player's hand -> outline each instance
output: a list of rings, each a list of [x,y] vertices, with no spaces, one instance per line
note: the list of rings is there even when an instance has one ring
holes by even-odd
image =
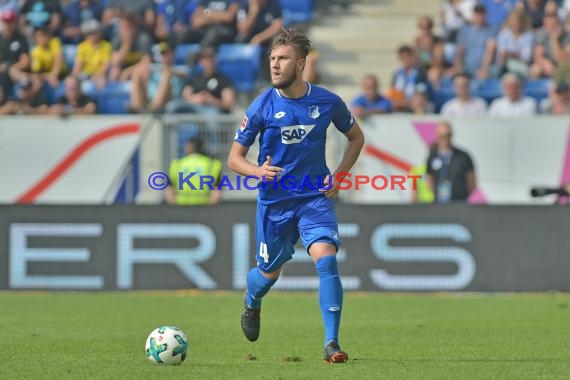
[[[267,156],[265,162],[259,168],[259,178],[261,179],[265,177],[265,180],[268,182],[277,181],[281,172],[283,172],[283,169],[279,167],[271,165],[272,161],[271,156]]]
[[[338,180],[337,182],[335,176],[331,175],[329,175],[325,178],[324,183],[323,189],[319,189],[320,192],[324,192],[325,196],[328,198],[333,198],[337,196],[339,191],[338,184]]]

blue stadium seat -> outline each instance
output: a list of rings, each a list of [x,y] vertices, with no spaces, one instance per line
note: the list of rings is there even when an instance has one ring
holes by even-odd
[[[247,44],[225,44],[220,46],[217,57],[218,63],[217,67],[220,72],[228,76],[234,85],[237,91],[246,92],[254,90],[259,75],[261,54],[261,47]]]
[[[88,96],[97,102],[99,96],[99,92],[95,82],[90,80],[85,80],[81,82],[81,90],[83,94]],[[65,94],[65,86],[63,80],[58,87],[54,90],[53,99],[53,103],[57,103],[60,98]]]
[[[280,0],[282,11],[283,19],[285,26],[289,26],[293,24],[302,23],[307,23],[313,20],[314,16],[315,2],[314,0]]]
[[[188,65],[188,58],[190,54],[194,53],[198,53],[200,50],[200,44],[182,44],[176,46],[174,51],[175,59],[175,64],[180,65]]]
[[[64,60],[69,71],[71,71],[72,68],[74,64],[76,56],[77,47],[76,45],[66,44],[67,45],[63,45],[63,50]]]
[[[549,90],[551,85],[551,79],[537,79],[535,80],[529,80],[524,84],[523,89],[524,94],[533,98],[538,102],[548,97]]]
[[[102,114],[124,114],[128,113],[128,105],[129,105],[131,81],[123,81],[121,82],[109,82],[100,94],[98,101],[98,112]]]
[[[485,80],[474,81],[475,95],[480,97],[484,99],[489,103],[495,99],[503,96],[502,84],[500,79],[489,79]]]
[[[435,111],[439,112],[444,103],[451,99],[455,97],[455,93],[453,83],[453,78],[444,77],[440,82],[440,86],[438,90],[434,91],[432,99],[435,107]]]

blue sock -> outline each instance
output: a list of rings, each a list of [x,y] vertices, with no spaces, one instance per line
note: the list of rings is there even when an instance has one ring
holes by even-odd
[[[257,309],[261,308],[261,304],[262,298],[270,289],[276,280],[269,279],[261,274],[258,268],[253,268],[248,272],[247,281],[247,290],[245,298],[248,307],[252,308]]]
[[[316,261],[316,269],[320,279],[319,288],[319,300],[325,331],[325,345],[332,340],[338,341],[338,334],[340,323],[343,298],[343,290],[338,271],[337,261],[335,255],[323,257]]]

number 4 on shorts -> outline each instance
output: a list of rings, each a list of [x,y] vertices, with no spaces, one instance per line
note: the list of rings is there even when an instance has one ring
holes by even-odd
[[[259,253],[260,257],[262,257],[264,261],[264,263],[268,263],[269,261],[269,257],[267,249],[267,244],[266,244],[262,242],[260,244]]]

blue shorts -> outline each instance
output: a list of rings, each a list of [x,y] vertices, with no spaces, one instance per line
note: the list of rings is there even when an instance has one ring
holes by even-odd
[[[266,205],[258,203],[256,217],[256,259],[259,269],[265,272],[272,272],[278,269],[286,262],[291,259],[295,250],[294,246],[300,237],[304,246],[308,252],[311,245],[316,242],[325,242],[335,245],[338,251],[340,244],[338,236],[338,224],[333,200],[327,198],[323,195],[316,197],[293,199]]]

